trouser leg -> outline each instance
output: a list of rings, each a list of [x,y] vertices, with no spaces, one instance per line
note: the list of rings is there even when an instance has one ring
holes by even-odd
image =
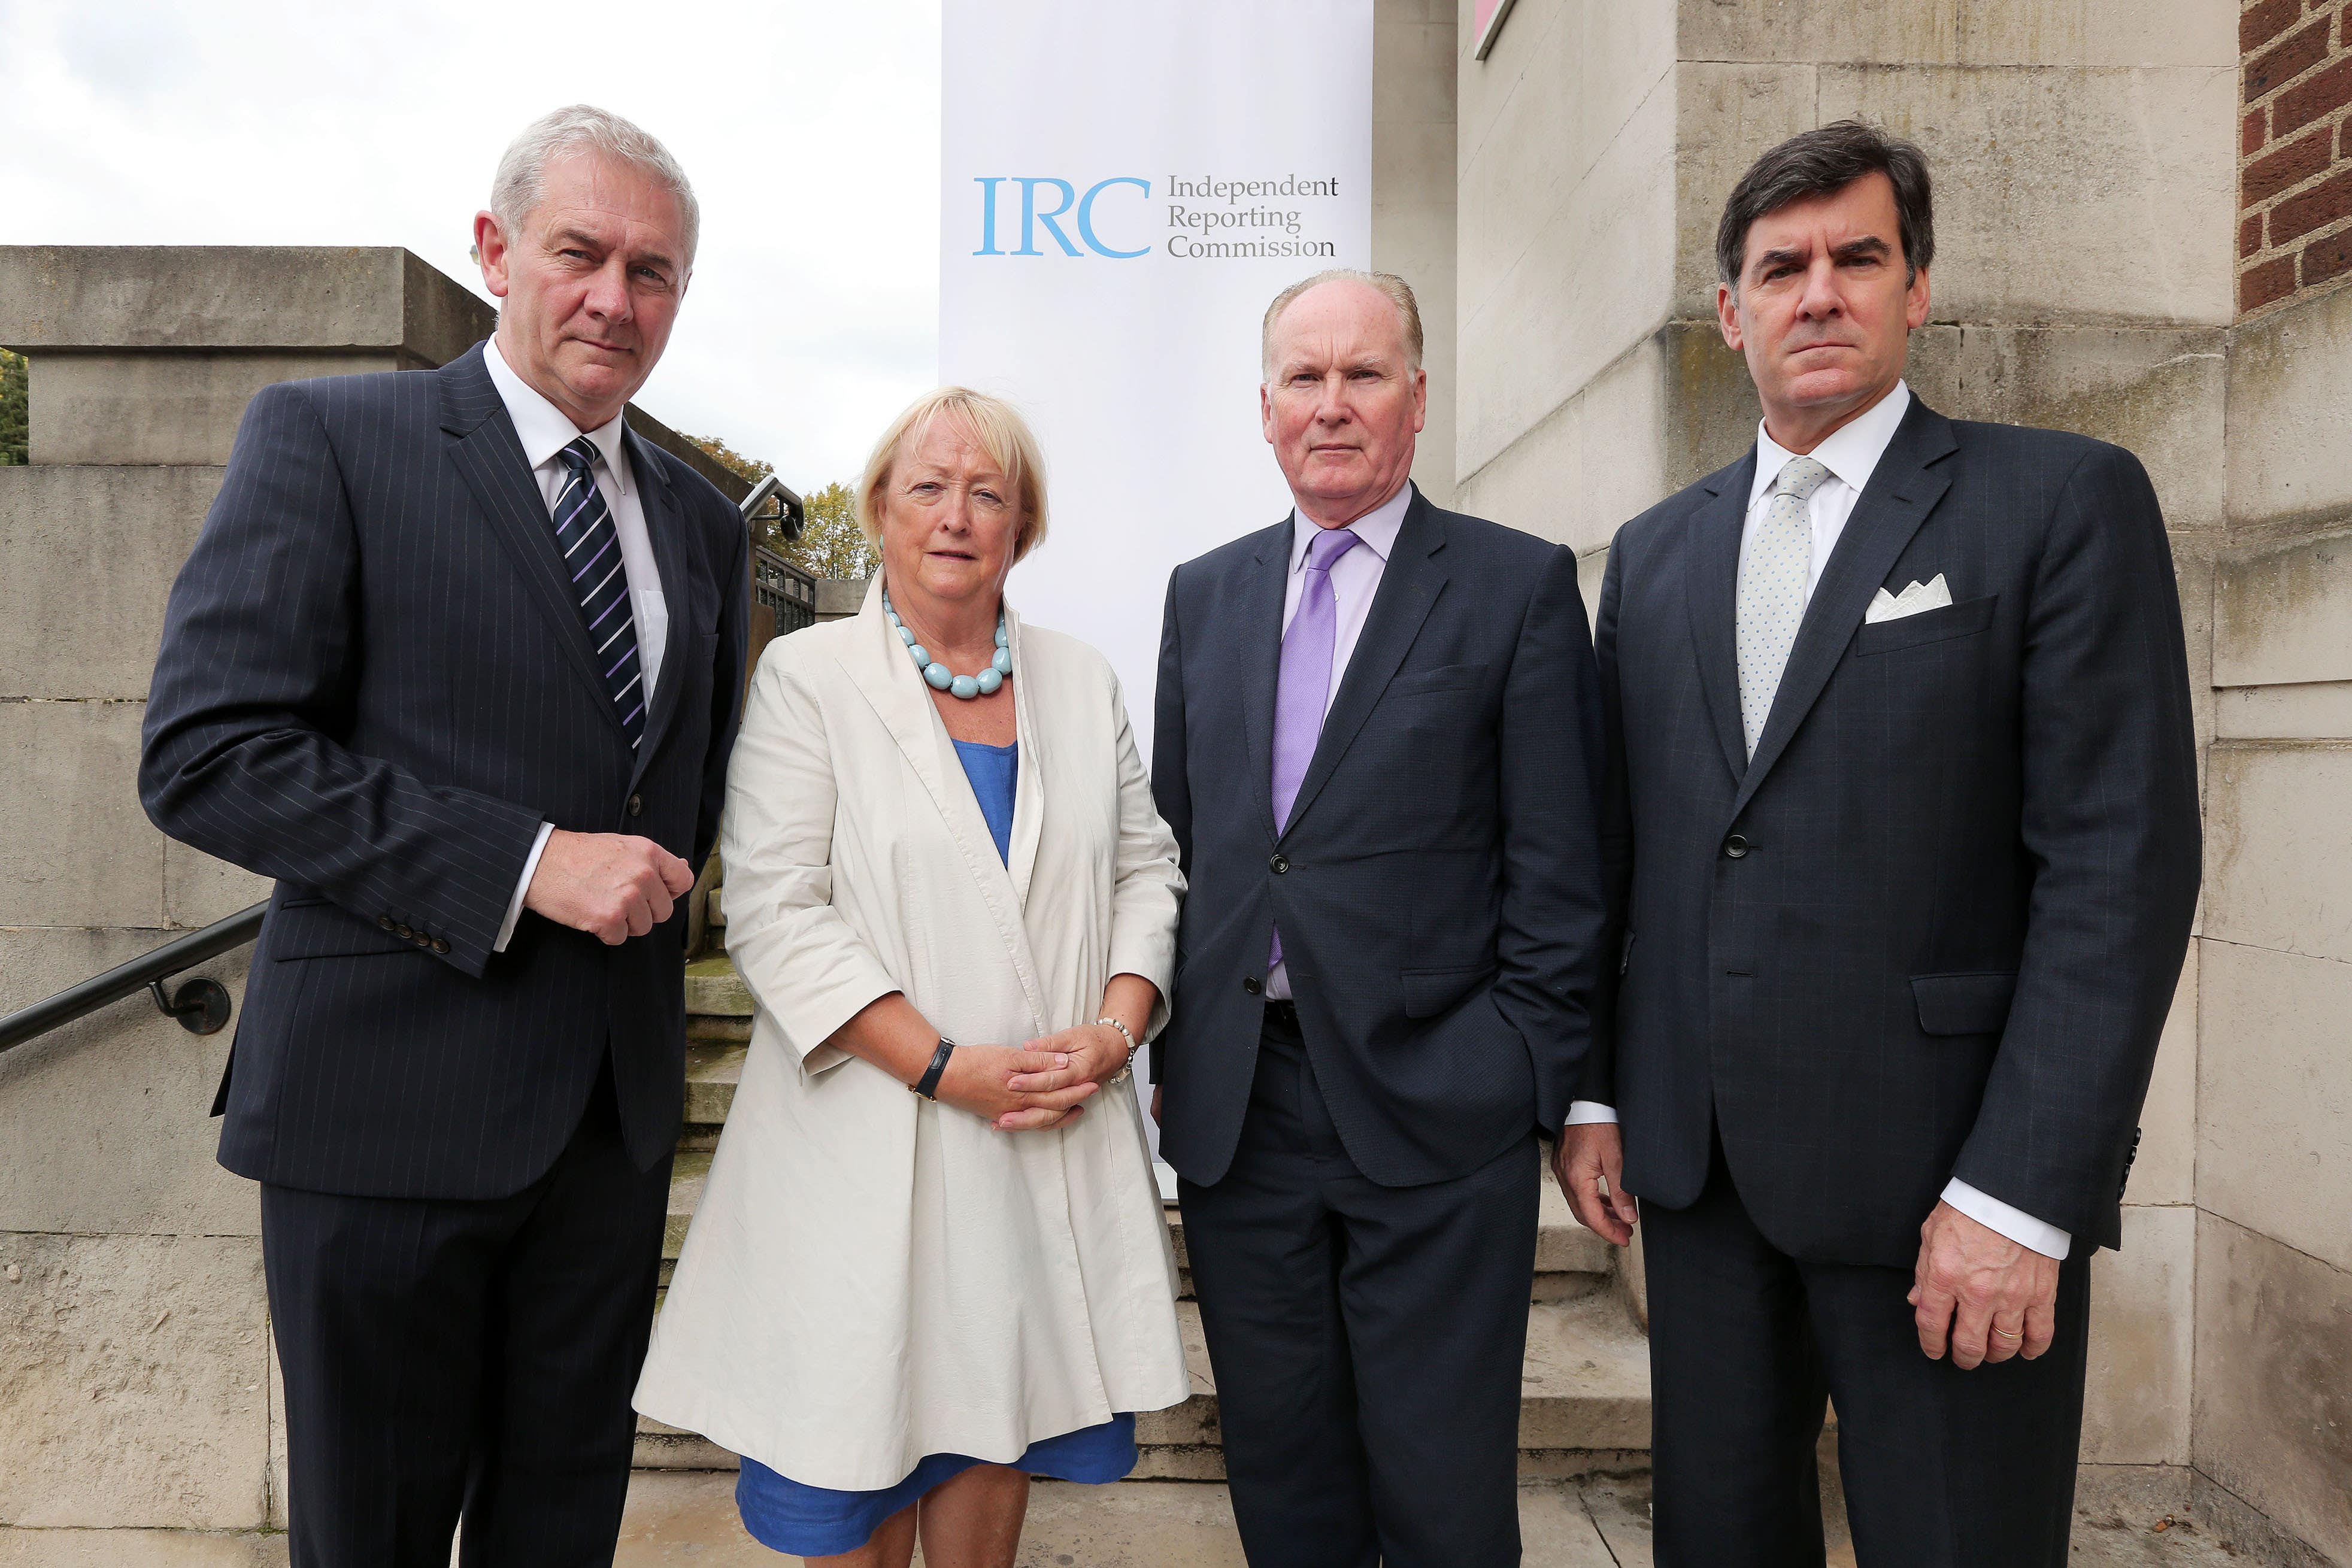
[[[1741,1204],[1718,1150],[1707,1185],[1696,1203],[1682,1211],[1643,1206],[1654,1401],[1654,1549],[1658,1568],[1818,1568],[1825,1561],[1815,1450],[1828,1386],[1798,1266],[1766,1241]]]
[[[1840,1462],[1857,1560],[1862,1568],[2062,1568],[2067,1561],[2086,1364],[2089,1259],[2079,1253],[2061,1266],[2056,1339],[2045,1355],[1960,1370],[1948,1360],[1930,1360],[1918,1348],[1906,1270],[1841,1265],[1801,1265],[1838,1414]]]
[[[625,1152],[608,1067],[577,1133],[537,1192],[537,1199],[506,1249],[490,1296],[488,1366],[465,1503],[462,1550],[466,1568],[597,1568],[611,1563],[625,1500],[635,1421],[630,1400],[650,1336],[671,1161],[641,1173]]]
[[[1517,1481],[1518,1432],[1541,1175],[1533,1133],[1478,1170],[1450,1181],[1389,1189],[1355,1176],[1330,1185],[1345,1227],[1340,1299],[1360,1406],[1360,1428],[1367,1455],[1383,1568],[1509,1568],[1520,1562]]]
[[[1252,1568],[1374,1568],[1379,1552],[1358,1417],[1357,1391],[1339,1302],[1340,1231],[1321,1191],[1337,1168],[1309,1139],[1300,1112],[1303,1063],[1295,1038],[1276,1039],[1261,1042],[1257,1078],[1234,1159],[1225,1176],[1210,1187],[1183,1183],[1181,1189],[1187,1250],[1217,1387],[1225,1463],[1237,1524]]]
[[[484,1356],[481,1333],[488,1288],[509,1206],[353,1197],[263,1186],[261,1203],[266,1277],[286,1396],[290,1552],[293,1568],[446,1568],[461,1507]]]

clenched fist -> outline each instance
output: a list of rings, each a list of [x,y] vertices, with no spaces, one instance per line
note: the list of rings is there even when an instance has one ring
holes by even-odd
[[[628,835],[572,832],[558,830],[551,832],[525,895],[525,907],[562,925],[591,933],[609,946],[646,934],[671,916],[676,901],[692,888],[695,875],[683,861],[648,839]]]

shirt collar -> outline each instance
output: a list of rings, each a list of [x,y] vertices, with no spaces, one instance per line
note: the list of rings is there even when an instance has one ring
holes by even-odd
[[[1389,501],[1347,526],[1384,563],[1389,559],[1416,490],[1409,480]],[[1320,528],[1294,508],[1294,531],[1289,570],[1294,573],[1302,570],[1307,547]]]
[[[1903,420],[1911,400],[1906,382],[1899,380],[1893,389],[1873,406],[1823,440],[1810,455],[1829,468],[1833,476],[1858,495],[1864,488]],[[1757,439],[1758,462],[1749,497],[1749,505],[1770,490],[1783,466],[1795,455],[1772,440],[1759,419]]]
[[[485,345],[484,362],[509,413],[529,465],[535,471],[544,467],[582,434],[569,417],[520,377],[505,361],[494,336]],[[598,429],[584,433],[597,447],[620,495],[628,494],[629,474],[622,440],[625,414],[619,414]]]

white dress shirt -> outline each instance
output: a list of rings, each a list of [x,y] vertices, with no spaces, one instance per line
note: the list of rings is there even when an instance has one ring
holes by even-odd
[[[598,449],[600,460],[591,470],[614,525],[637,635],[646,700],[649,710],[666,649],[668,611],[623,436],[624,416],[618,415],[597,430],[583,433],[564,413],[515,373],[503,358],[494,336],[485,346],[485,365],[509,414],[539,486],[552,526],[552,508],[571,476],[558,455],[584,433]],[[510,941],[539,862],[553,828],[543,821],[510,902],[493,951],[503,951]]]
[[[1361,632],[1414,491],[1410,480],[1386,502],[1347,526],[1362,542],[1339,557],[1328,570],[1335,601],[1336,624],[1329,688],[1325,695],[1324,711],[1328,715]],[[1283,620],[1285,633],[1297,610],[1304,588],[1307,551],[1322,527],[1295,510]],[[1267,977],[1265,994],[1272,999],[1290,999],[1293,996],[1285,963],[1275,965]]]
[[[1808,595],[1817,585],[1857,501],[1912,402],[1906,383],[1900,381],[1879,402],[1822,441],[1809,455],[1828,468],[1832,476],[1815,489],[1808,502],[1813,539]],[[2054,1259],[2064,1260],[2071,1249],[2071,1234],[1954,1178],[1948,1182],[1942,1197],[1955,1208],[2023,1246]],[[1742,543],[1743,567],[1780,469],[1795,455],[1774,441],[1760,420],[1757,434],[1757,463],[1745,518]],[[1616,1122],[1614,1108],[1595,1102],[1577,1101],[1571,1106],[1567,1124]]]

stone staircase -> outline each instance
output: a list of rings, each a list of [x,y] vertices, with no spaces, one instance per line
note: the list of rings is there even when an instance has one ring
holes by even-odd
[[[1576,1223],[1549,1177],[1531,1171],[1544,1188],[1519,1417],[1521,1477],[1563,1479],[1646,1471],[1651,1426],[1647,1346],[1617,1280],[1612,1248]],[[687,965],[688,1053],[685,1124],[675,1165],[660,1281],[665,1291],[708,1176],[711,1156],[740,1077],[752,1015],[752,999],[724,954],[724,917],[714,896],[702,956]],[[1173,1207],[1165,1211],[1181,1281],[1179,1316],[1192,1373],[1192,1396],[1180,1406],[1139,1416],[1140,1459],[1133,1479],[1213,1481],[1223,1479],[1216,1394],[1191,1286],[1181,1218]],[[738,1458],[705,1439],[640,1417],[635,1450],[636,1468],[657,1470],[732,1469]]]

